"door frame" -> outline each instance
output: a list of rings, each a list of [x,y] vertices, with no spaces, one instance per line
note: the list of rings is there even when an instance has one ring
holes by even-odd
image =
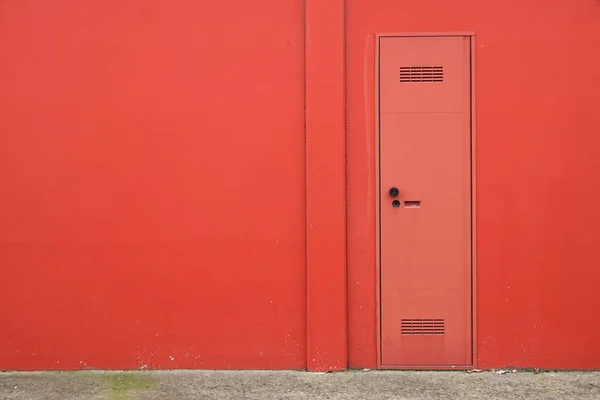
[[[381,33],[375,34],[375,147],[375,204],[376,210],[375,214],[376,266],[376,329],[377,369],[385,369],[458,370],[464,370],[476,367],[477,363],[477,330],[476,317],[477,313],[476,294],[476,265],[476,209],[476,122],[475,79],[475,48],[476,36],[475,32],[414,32],[410,33]],[[407,367],[397,366],[382,366],[381,313],[381,281],[380,202],[380,119],[379,94],[380,80],[380,57],[379,50],[381,38],[390,37],[448,37],[450,36],[470,38],[471,96],[471,230],[471,274],[472,310],[471,314],[472,326],[472,364],[467,366],[448,367],[432,366]]]

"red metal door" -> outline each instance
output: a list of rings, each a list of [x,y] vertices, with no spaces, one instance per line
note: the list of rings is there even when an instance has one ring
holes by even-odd
[[[470,37],[380,37],[379,93],[380,97],[380,173],[381,314],[381,365],[386,366],[456,366],[472,364],[471,211],[471,162]]]

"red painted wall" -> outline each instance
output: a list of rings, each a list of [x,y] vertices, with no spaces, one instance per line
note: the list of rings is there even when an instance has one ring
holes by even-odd
[[[478,366],[484,368],[504,366],[556,368],[600,368],[600,297],[597,292],[600,279],[600,185],[600,134],[600,3],[596,0],[509,1],[371,0],[348,0],[346,6],[347,76],[348,242],[349,363],[350,367],[372,367],[376,366],[375,265],[375,189],[374,92],[374,33],[476,31],[477,205],[477,336]]]
[[[153,368],[306,368],[305,150],[304,117],[304,1],[252,1],[112,1],[0,1],[0,319],[0,369]]]
[[[380,32],[476,31],[477,183],[477,346],[479,367],[600,368],[599,310],[600,252],[596,246],[600,235],[599,176],[600,126],[600,4],[595,0],[506,1],[502,2],[409,0],[237,1],[8,1],[0,2],[0,336],[0,369],[157,368],[287,368],[320,370],[376,366],[375,239],[374,34]]]
[[[346,274],[345,143],[345,95],[344,0],[305,0],[305,62],[306,180],[307,286],[307,366],[309,370],[328,371],[347,369],[347,317]]]

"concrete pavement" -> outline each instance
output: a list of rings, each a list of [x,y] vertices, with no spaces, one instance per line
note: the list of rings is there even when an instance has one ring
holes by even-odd
[[[523,372],[500,374],[493,372],[469,373],[463,372],[399,372],[381,371],[328,373],[241,371],[171,371],[109,372],[87,371],[74,372],[0,373],[0,399],[35,400],[106,399],[110,400],[145,399],[177,400],[196,399],[259,399],[263,400],[280,399],[320,399],[324,400],[363,399],[375,400],[384,399],[412,400],[423,399],[554,399],[558,400],[579,399],[600,399],[600,372],[545,372],[538,374]]]

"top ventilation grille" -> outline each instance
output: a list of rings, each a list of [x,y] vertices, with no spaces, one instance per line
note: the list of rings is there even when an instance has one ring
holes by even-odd
[[[443,66],[405,66],[400,68],[400,82],[404,82],[408,83],[413,82],[443,82]]]
[[[445,332],[445,319],[401,319],[401,335],[443,335]]]

